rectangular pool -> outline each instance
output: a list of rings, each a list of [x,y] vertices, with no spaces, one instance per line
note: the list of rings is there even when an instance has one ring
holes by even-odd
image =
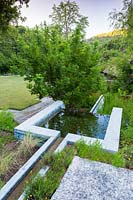
[[[104,115],[96,114],[94,115],[90,113],[84,113],[80,112],[73,114],[68,112],[64,110],[57,114],[52,118],[43,124],[43,127],[47,128],[61,131],[61,136],[64,137],[69,133],[71,133],[85,136],[92,137],[100,139],[104,139],[106,131],[110,117],[109,115]]]

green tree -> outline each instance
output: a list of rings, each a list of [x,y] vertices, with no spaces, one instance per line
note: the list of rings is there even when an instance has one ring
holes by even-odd
[[[121,29],[125,29],[127,30],[129,35],[133,33],[133,1],[131,0],[123,0],[123,8],[118,12],[115,8],[112,12],[111,11],[109,15],[110,17],[112,27],[113,25],[116,29],[120,28]]]
[[[115,9],[114,11],[110,13],[110,17],[112,24],[116,28],[126,29],[127,31],[127,37],[124,37],[124,41],[125,40],[127,44],[127,48],[125,49],[123,49],[122,53],[120,56],[119,62],[116,63],[117,68],[119,71],[119,72],[117,80],[115,84],[115,88],[124,90],[125,91],[130,94],[133,90],[132,83],[133,85],[133,76],[132,78],[133,70],[133,59],[132,55],[133,45],[132,41],[133,35],[133,1],[131,0],[124,0],[123,2],[123,6],[122,10],[118,12]],[[124,51],[124,55],[123,53]]]
[[[48,95],[52,97],[56,100],[59,99],[63,100],[68,107],[74,109],[82,107],[89,107],[92,102],[93,94],[104,88],[102,79],[100,75],[100,72],[97,66],[99,58],[99,55],[97,51],[97,43],[95,43],[90,46],[85,40],[83,31],[80,25],[75,29],[68,38],[62,36],[59,28],[55,26],[49,26],[45,25],[42,27],[36,27],[34,30],[30,31],[30,37],[27,37],[27,40],[25,39],[26,44],[25,53],[29,62],[29,64],[25,71],[26,79],[30,81],[29,87],[33,94],[38,94],[40,98],[43,96]]]
[[[16,41],[17,35],[17,31],[15,27],[11,26],[10,25],[8,29],[4,34],[0,34],[0,73],[9,73],[10,69],[10,65],[11,66],[13,61],[12,58],[13,57],[17,54],[17,45]]]
[[[82,16],[79,12],[79,7],[75,1],[69,1],[69,0],[65,2],[61,2],[57,7],[54,3],[53,9],[53,13],[50,16],[54,25],[59,25],[62,31],[65,35],[67,38],[68,36],[68,34],[73,30],[71,29],[75,28],[75,25],[80,24],[82,27],[83,28],[88,25],[88,21],[87,17]]]
[[[25,19],[21,17],[21,8],[24,3],[27,7],[28,6],[29,0],[0,0],[0,30],[5,30],[10,23],[13,22],[17,22],[18,19],[24,20]]]

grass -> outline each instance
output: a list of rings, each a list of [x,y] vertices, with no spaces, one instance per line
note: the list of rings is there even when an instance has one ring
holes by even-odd
[[[25,108],[38,102],[37,97],[38,96],[32,95],[31,95],[29,91],[26,87],[26,83],[23,79],[22,77],[16,76],[0,76],[0,109],[7,109],[11,108],[20,110]]]
[[[29,182],[28,186],[26,186],[26,191],[25,200],[36,200],[34,199],[41,200],[50,200],[52,195],[58,187],[62,178],[64,175],[74,156],[75,155],[79,156],[83,158],[87,158],[93,160],[104,162],[114,165],[118,167],[124,167],[124,161],[121,154],[120,153],[114,154],[108,153],[102,149],[99,143],[98,143],[87,145],[82,141],[79,141],[75,146],[69,147],[68,147],[61,152],[56,154],[49,154],[45,155],[42,161],[42,166],[47,165],[51,166],[45,177],[43,177],[37,176],[35,179],[35,175]]]
[[[5,136],[1,135],[3,136],[0,135],[0,152],[2,150],[5,145],[15,140],[14,137],[13,133],[7,133],[9,134]]]
[[[18,153],[20,156],[27,157],[27,156],[32,154],[33,150],[37,145],[39,143],[39,139],[35,138],[34,139],[31,133],[27,133],[21,143],[18,149]]]
[[[106,151],[102,149],[101,145],[97,142],[93,144],[89,145],[87,145],[83,142],[81,141],[76,144],[77,151],[77,155],[82,158],[84,158],[92,160],[106,163],[111,164],[117,167],[124,167],[125,165],[125,163],[121,153],[118,153],[120,152],[114,154],[110,153],[109,153]]]
[[[0,166],[0,175],[3,175],[10,167],[14,160],[14,158],[15,154],[13,153],[2,152],[2,154],[0,156],[0,161],[1,159]]]

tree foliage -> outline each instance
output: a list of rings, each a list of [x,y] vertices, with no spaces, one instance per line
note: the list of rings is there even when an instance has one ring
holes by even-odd
[[[84,35],[79,25],[72,33],[71,36],[67,39],[61,35],[60,28],[53,26],[50,27],[46,25],[42,27],[36,27],[32,32],[28,32],[33,43],[31,43],[27,34],[25,39],[26,45],[24,44],[25,51],[29,62],[28,66],[25,71],[26,79],[30,81],[29,87],[33,93],[37,94],[41,97],[47,95],[51,96],[55,99],[60,99],[64,101],[68,105],[74,108],[77,107],[88,107],[92,102],[92,94],[95,93],[103,87],[104,87],[97,65],[99,59],[99,55],[96,49],[97,45],[96,42],[90,46],[84,39]]]
[[[59,25],[62,31],[65,35],[67,38],[68,36],[68,34],[73,30],[71,29],[75,28],[75,25],[80,24],[82,27],[83,28],[88,25],[88,21],[87,17],[82,16],[79,12],[79,7],[75,1],[71,1],[67,0],[66,2],[60,2],[60,3],[57,7],[54,3],[53,9],[53,13],[49,16],[52,18],[52,23],[55,25]]]
[[[118,12],[115,9],[114,11],[110,13],[110,17],[112,24],[116,28],[126,29],[127,31],[127,38],[126,36],[123,38],[127,44],[127,47],[123,49],[120,55],[119,56],[119,62],[117,59],[116,65],[119,72],[118,77],[116,82],[115,80],[115,88],[123,90],[127,92],[127,93],[131,93],[133,90],[133,86],[132,88],[133,82],[133,59],[132,55],[133,45],[132,41],[133,35],[133,1],[131,0],[123,0],[123,6],[122,10]],[[119,42],[120,44],[120,41]]]
[[[21,8],[23,4],[24,6],[24,3],[27,7],[28,6],[29,0],[0,0],[0,30],[5,30],[7,27],[11,22],[15,22],[16,23],[18,19],[24,20],[25,19],[21,17]]]
[[[131,0],[123,0],[123,6],[122,10],[118,12],[115,8],[111,13],[110,11],[110,15],[111,25],[113,25],[117,30],[118,28],[123,29],[127,29],[129,34],[131,34],[133,31],[133,1]]]

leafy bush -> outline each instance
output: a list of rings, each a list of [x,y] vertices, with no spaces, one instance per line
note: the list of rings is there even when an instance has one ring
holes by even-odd
[[[0,132],[2,130],[11,131],[12,133],[14,126],[15,128],[15,122],[14,121],[13,114],[7,111],[0,111]]]
[[[104,81],[100,75],[100,71],[97,65],[99,58],[99,54],[97,50],[97,43],[95,42],[90,45],[85,41],[83,32],[82,28],[78,26],[71,34],[67,39],[63,37],[60,31],[59,27],[49,26],[45,25],[43,26],[37,27],[31,31],[27,31],[27,35],[25,35],[25,41],[26,45],[23,46],[24,50],[24,53],[29,61],[28,70],[26,66],[25,73],[25,79],[29,81],[29,88],[33,94],[37,94],[40,98],[46,95],[52,96],[55,100],[59,99],[63,100],[66,105],[73,107],[88,107],[92,104],[91,100],[91,96],[95,93],[99,91],[104,91],[105,87]],[[28,38],[33,38],[32,43]]]

